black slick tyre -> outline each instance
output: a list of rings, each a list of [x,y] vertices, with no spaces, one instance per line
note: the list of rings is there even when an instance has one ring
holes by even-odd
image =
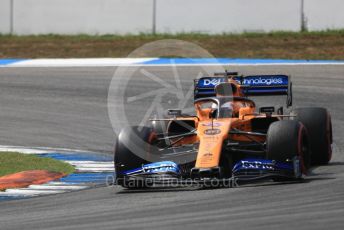
[[[128,127],[123,129],[122,129],[120,133],[116,139],[114,151],[114,164],[116,176],[116,184],[120,185],[126,188],[141,188],[145,187],[145,183],[142,179],[134,182],[130,182],[129,178],[122,174],[125,172],[139,168],[144,164],[151,163],[145,159],[149,159],[148,155],[150,154],[150,144],[154,138],[154,134],[151,128],[145,127]],[[138,154],[136,154],[140,152],[146,152],[146,156]]]
[[[286,120],[278,121],[271,124],[268,130],[266,144],[267,142],[267,159],[274,160],[279,162],[283,162],[292,161],[294,157],[299,157],[301,165],[301,170],[305,175],[310,166],[310,151],[309,146],[308,133],[304,125],[298,121]]]
[[[311,151],[312,152],[311,161],[312,165],[324,165],[328,163],[331,159],[332,155],[332,126],[330,114],[328,112],[325,108],[316,108],[298,108],[293,111],[291,115],[294,115],[293,119],[299,121],[304,124],[307,129],[309,135]]]

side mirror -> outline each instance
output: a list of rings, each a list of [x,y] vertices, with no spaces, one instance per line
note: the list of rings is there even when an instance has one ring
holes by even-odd
[[[268,107],[261,107],[259,110],[260,113],[270,113],[271,114],[275,112],[275,107],[270,107],[272,106]]]
[[[168,115],[171,116],[175,116],[175,117],[183,115],[182,114],[182,110],[178,109],[168,109]]]

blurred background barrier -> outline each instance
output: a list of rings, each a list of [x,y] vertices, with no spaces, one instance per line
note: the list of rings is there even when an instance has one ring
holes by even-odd
[[[344,7],[344,0],[304,0],[304,6],[305,18],[308,30],[313,31],[321,30],[336,29],[344,29],[344,13],[343,15]]]
[[[11,27],[10,29],[11,23],[11,12],[12,12],[10,4],[11,2],[11,0],[1,0],[0,3],[0,33],[4,33],[7,34],[11,32]]]
[[[344,15],[341,11],[344,7],[344,0],[0,0],[0,33],[5,34],[27,35],[32,34],[88,34],[92,35],[111,34],[166,33],[187,33],[196,32],[212,34],[225,33],[256,32],[285,31],[316,30],[339,29],[344,28]]]
[[[300,0],[157,0],[157,32],[162,33],[195,32],[201,32],[213,34],[215,33],[232,32],[236,33],[248,31],[259,32],[264,32],[277,30],[296,31],[300,30]]]
[[[8,2],[13,2],[12,13],[8,14],[12,17],[12,30],[8,30],[11,26],[0,25],[1,33],[11,33],[20,35],[35,34],[116,34],[139,33],[150,33],[152,30],[153,0],[0,0],[0,6],[1,12],[5,10],[2,5],[8,6]],[[0,24],[8,24],[11,20],[8,19],[4,21],[1,19]],[[7,11],[11,11],[11,7],[7,7]]]

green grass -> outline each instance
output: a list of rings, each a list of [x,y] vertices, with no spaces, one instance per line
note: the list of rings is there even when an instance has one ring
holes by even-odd
[[[344,60],[344,30],[329,30],[331,31],[309,32],[284,32],[262,33],[225,34],[211,35],[197,33],[167,34],[158,34],[154,35],[150,34],[130,35],[123,36],[117,35],[101,35],[93,36],[82,34],[73,36],[61,35],[16,36],[8,35],[0,35],[0,58],[75,58],[98,57],[125,57],[137,48],[147,43],[163,39],[178,39],[194,43],[209,51],[214,57],[249,58],[273,58],[296,59],[319,59],[340,60]]]
[[[136,39],[165,39],[176,38],[174,39],[183,38],[188,39],[201,38],[224,37],[235,37],[239,38],[254,37],[285,37],[287,36],[302,37],[310,35],[316,36],[320,36],[337,35],[344,36],[344,29],[342,30],[330,30],[322,31],[302,32],[298,32],[278,31],[266,33],[260,32],[254,32],[232,33],[225,33],[212,35],[203,33],[188,33],[166,34],[147,34],[143,33],[138,35],[130,35],[132,34],[124,35],[107,34],[103,35],[89,35],[85,34],[71,35],[45,34],[41,35],[22,35],[20,36],[16,35],[4,34],[0,34],[0,38],[26,39],[42,38],[49,39],[61,39],[68,38],[76,40],[93,40],[91,39],[100,40],[109,40]]]
[[[75,171],[74,167],[68,164],[61,161],[49,158],[44,158],[34,155],[23,154],[15,152],[0,152],[0,176],[2,176],[28,170],[45,170],[55,172],[59,172],[67,174],[73,173]]]

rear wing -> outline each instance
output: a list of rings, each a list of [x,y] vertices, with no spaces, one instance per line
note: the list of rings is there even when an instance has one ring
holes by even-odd
[[[230,77],[235,80],[240,84],[242,89],[245,96],[266,96],[283,95],[287,95],[287,105],[288,107],[292,105],[292,84],[290,76],[284,75],[257,75],[239,76],[238,75]],[[216,86],[223,82],[228,82],[228,76],[227,72],[222,74],[224,76],[218,76],[218,74],[214,77],[203,77],[199,79],[194,79],[194,95],[195,99],[206,97],[212,97],[216,96],[215,89]]]

